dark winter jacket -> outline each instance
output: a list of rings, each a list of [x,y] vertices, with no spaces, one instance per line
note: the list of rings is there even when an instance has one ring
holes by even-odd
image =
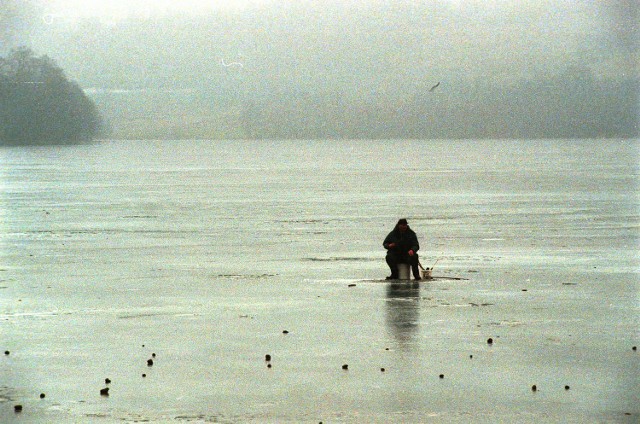
[[[419,250],[419,242],[416,234],[409,226],[403,234],[399,229],[397,224],[393,231],[388,234],[383,243],[384,249],[389,249],[389,244],[396,243],[396,247],[392,250],[397,252],[402,255],[406,255],[410,249],[416,252]]]

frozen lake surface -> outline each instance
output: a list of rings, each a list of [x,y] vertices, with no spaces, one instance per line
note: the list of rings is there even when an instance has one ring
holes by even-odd
[[[410,422],[636,422],[640,419],[639,292],[639,142],[635,141],[250,141],[102,142],[95,145],[0,149],[0,349],[9,352],[0,358],[0,422],[310,422]],[[382,240],[400,217],[406,217],[421,240],[421,263],[435,266],[433,281],[388,283]]]

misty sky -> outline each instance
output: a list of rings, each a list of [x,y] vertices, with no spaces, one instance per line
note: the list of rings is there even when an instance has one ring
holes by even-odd
[[[375,74],[396,80],[426,79],[425,84],[433,80],[491,78],[507,81],[514,78],[536,78],[541,75],[562,73],[570,66],[589,69],[596,78],[638,77],[638,2],[634,0],[537,0],[533,1],[481,0],[346,0],[342,1],[232,0],[205,1],[129,0],[82,1],[78,0],[3,0],[0,18],[3,51],[20,44],[29,45],[38,53],[50,55],[75,79],[84,85],[116,84],[121,81],[116,74],[150,74],[162,63],[176,73],[211,74],[210,66],[217,66],[222,73],[221,60],[241,62],[245,72],[276,73],[282,77],[331,78],[336,75]]]
[[[38,55],[48,55],[94,99],[112,129],[121,137],[183,136],[188,137],[388,137],[630,137],[640,129],[640,35],[639,0],[182,0],[0,0],[0,55],[18,46],[28,46]]]

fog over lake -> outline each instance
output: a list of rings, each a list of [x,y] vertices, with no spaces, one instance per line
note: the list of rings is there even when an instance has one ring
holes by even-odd
[[[500,138],[633,137],[638,135],[639,98],[638,5],[636,1],[463,1],[429,0],[421,1],[346,1],[178,2],[92,2],[93,8],[81,2],[8,2],[2,14],[2,51],[23,43],[51,57],[97,101],[116,138]]]

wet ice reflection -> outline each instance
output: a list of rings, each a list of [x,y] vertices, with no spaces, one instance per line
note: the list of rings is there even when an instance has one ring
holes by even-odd
[[[409,350],[419,329],[420,309],[420,284],[412,280],[404,282],[392,282],[388,284],[386,292],[386,323],[389,331],[401,348]]]

